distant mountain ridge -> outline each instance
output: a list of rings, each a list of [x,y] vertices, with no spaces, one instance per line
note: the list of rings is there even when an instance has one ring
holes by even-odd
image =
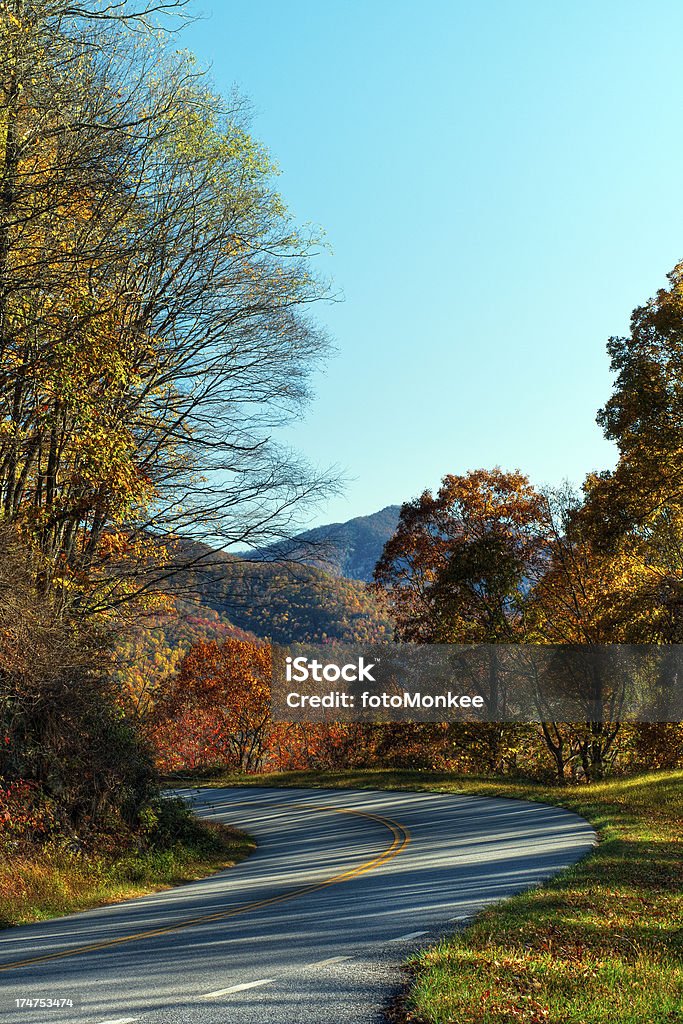
[[[308,530],[288,540],[278,542],[249,554],[249,560],[268,561],[293,561],[314,566],[336,577],[367,582],[371,581],[374,568],[387,541],[394,533],[398,524],[400,505],[390,505],[370,515],[353,518],[345,522],[325,525]]]

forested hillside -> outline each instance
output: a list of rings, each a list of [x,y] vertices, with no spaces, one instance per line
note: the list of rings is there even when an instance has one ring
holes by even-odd
[[[223,622],[279,643],[335,640],[352,641],[391,640],[392,629],[388,612],[377,591],[360,581],[333,576],[317,567],[291,562],[250,562],[225,553],[213,552],[206,545],[192,545],[192,552],[203,555],[201,564],[183,574],[183,585],[197,603],[198,614],[203,607],[218,614]]]

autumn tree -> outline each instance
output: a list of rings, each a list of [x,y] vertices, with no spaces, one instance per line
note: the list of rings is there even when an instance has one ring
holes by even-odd
[[[574,674],[571,680],[565,669],[562,683],[586,711],[579,722],[560,722],[547,719],[547,706],[539,693],[538,707],[544,739],[554,761],[558,782],[565,783],[568,772],[582,775],[586,780],[601,778],[617,755],[625,692],[623,680],[617,686],[599,657],[603,645],[637,642],[639,604],[646,581],[628,555],[602,552],[586,529],[582,497],[566,486],[545,492],[547,528],[543,569],[529,590],[527,602],[527,643],[555,645],[558,649],[557,670],[563,672],[561,652],[565,649],[584,648],[593,652],[586,658],[585,671]],[[595,716],[596,703],[600,705],[603,715]]]
[[[418,500],[402,505],[397,531],[385,546],[374,576],[387,594],[397,626],[399,640],[434,643],[487,644],[522,642],[525,638],[527,594],[532,581],[543,568],[546,529],[546,502],[522,473],[476,470],[461,476],[446,475],[436,496],[427,490]],[[504,716],[505,686],[494,645],[489,652],[487,678],[476,681],[485,695],[491,723],[460,731],[470,742],[481,743],[482,756],[494,767],[504,761],[506,745],[513,750],[515,729],[495,722]]]
[[[385,588],[391,600],[400,639],[468,643],[498,643],[522,639],[524,632],[524,598],[528,580],[536,575],[541,565],[545,524],[545,503],[522,473],[476,470],[461,476],[446,476],[436,496],[427,490],[418,500],[402,505],[397,531],[386,545],[375,571],[375,579]]]
[[[271,649],[265,645],[229,638],[221,643],[214,641],[197,641],[183,658],[178,673],[168,684],[167,691],[159,696],[153,718],[154,731],[162,763],[168,763],[168,752],[180,749],[189,741],[202,763],[219,763],[247,772],[258,771],[264,759],[269,726],[271,663]]]
[[[608,345],[611,367],[616,376],[612,395],[597,416],[607,438],[615,442],[620,453],[616,469],[596,476],[589,481],[590,504],[596,507],[591,526],[607,542],[615,542],[629,532],[657,543],[659,530],[665,537],[683,507],[683,264],[678,264],[668,276],[669,287],[660,289],[652,300],[632,311],[629,335],[610,339]]]
[[[18,524],[47,557],[45,586],[57,582],[67,602],[89,612],[105,610],[155,590],[183,556],[168,540],[176,534],[210,536],[219,543],[253,542],[284,530],[302,499],[319,494],[325,482],[272,441],[273,429],[298,413],[307,396],[307,375],[326,349],[326,340],[309,315],[310,306],[326,292],[307,267],[318,239],[295,228],[273,184],[276,170],[264,149],[249,134],[246,104],[236,95],[225,101],[212,93],[190,56],[171,48],[136,4],[69,4],[54,0],[7,0],[0,9],[0,499],[5,516]],[[151,3],[146,11],[183,5]]]
[[[629,335],[609,339],[608,350],[615,379],[613,393],[597,417],[606,437],[617,444],[618,458],[615,470],[589,476],[585,486],[585,502],[581,515],[584,531],[600,555],[621,569],[614,590],[614,604],[628,610],[627,623],[609,639],[634,643],[665,645],[680,643],[683,636],[683,264],[678,264],[668,276],[668,287],[660,289],[652,299],[632,312]],[[660,760],[660,749],[668,748],[672,730],[669,726],[653,724],[642,729],[641,746],[650,745],[654,762]],[[665,653],[660,659],[660,687],[674,674]]]
[[[631,586],[633,612],[629,640],[638,643],[679,643],[683,635],[683,264],[679,264],[669,275],[669,288],[659,290],[653,299],[633,311],[629,336],[611,338],[607,347],[616,378],[613,393],[597,417],[606,437],[617,444],[619,456],[614,471],[591,475],[585,484],[586,498],[582,518],[596,548],[630,564],[638,586]]]

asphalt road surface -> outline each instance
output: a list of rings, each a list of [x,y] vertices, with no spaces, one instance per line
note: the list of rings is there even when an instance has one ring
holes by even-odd
[[[234,788],[183,792],[202,816],[239,825],[257,837],[258,849],[245,863],[207,879],[149,897],[0,932],[0,1023],[5,1024],[270,1024],[380,1024],[383,1007],[402,984],[401,964],[411,951],[460,926],[484,906],[536,884],[586,854],[596,842],[592,828],[580,818],[559,808],[511,800],[415,793]],[[29,1005],[40,998],[67,1004],[41,1008]]]

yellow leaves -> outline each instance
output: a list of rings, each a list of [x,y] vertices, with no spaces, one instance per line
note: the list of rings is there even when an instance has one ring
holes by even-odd
[[[28,31],[29,26],[24,24],[20,18],[15,14],[8,3],[2,2],[0,5],[0,13],[13,27],[22,31]]]
[[[324,338],[300,316],[317,289],[288,257],[299,243],[269,178],[277,172],[265,149],[249,135],[240,97],[226,104],[204,87],[187,54],[174,57],[158,42],[133,38],[113,16],[110,26],[90,25],[85,35],[72,23],[57,30],[38,4],[33,21],[35,62],[21,68],[26,93],[0,116],[22,141],[12,213],[8,300],[2,311],[10,343],[4,363],[6,408],[13,408],[13,425],[0,428],[0,445],[8,478],[0,481],[38,545],[79,565],[89,562],[101,531],[129,523],[132,527],[166,529],[170,521],[195,526],[222,466],[228,481],[205,530],[221,517],[229,524],[251,514],[251,485],[240,490],[240,475],[259,481],[269,501],[279,487],[289,487],[285,463],[273,454],[274,475],[263,469],[273,422],[285,417],[302,392],[309,359],[324,349]],[[130,555],[112,547],[98,551],[114,576],[113,559]],[[13,384],[19,378],[21,402],[12,402]],[[111,52],[97,41],[100,30],[111,44]]]

